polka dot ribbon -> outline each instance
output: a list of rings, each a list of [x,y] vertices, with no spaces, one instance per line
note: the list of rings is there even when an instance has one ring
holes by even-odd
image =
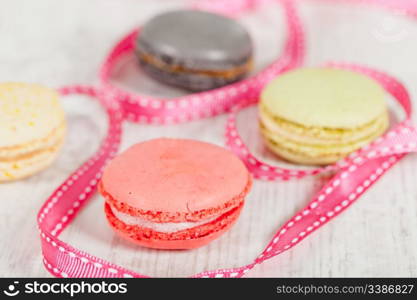
[[[365,5],[367,6],[371,5],[375,6],[379,6],[390,9],[395,11],[409,16],[415,18],[417,17],[417,1],[413,0],[309,0],[312,1],[325,1],[335,3],[341,2],[339,3],[347,2],[351,4]],[[266,1],[275,1],[273,0],[263,0]],[[241,0],[244,1],[246,0]]]
[[[235,122],[236,112],[256,101],[244,101],[230,106],[231,111],[227,125],[227,143],[245,162],[256,177],[270,180],[296,178],[332,170],[336,175],[317,193],[305,207],[300,210],[277,231],[261,253],[250,263],[241,267],[203,272],[193,276],[200,278],[235,278],[244,276],[249,270],[271,258],[295,246],[312,233],[337,216],[351,205],[388,170],[408,153],[417,152],[417,130],[411,124],[411,101],[408,93],[402,84],[387,74],[361,66],[333,63],[330,67],[353,70],[367,75],[378,81],[398,102],[404,110],[406,118],[385,135],[369,145],[354,153],[342,162],[332,166],[315,170],[288,170],[265,164],[251,154],[239,136]],[[123,278],[148,276],[129,270],[75,248],[59,239],[60,234],[73,220],[95,192],[104,167],[116,154],[120,143],[121,125],[129,113],[127,96],[117,97],[106,89],[83,86],[72,86],[59,89],[62,95],[82,94],[98,100],[106,111],[108,118],[108,129],[107,134],[97,153],[67,178],[63,184],[56,189],[43,205],[38,214],[38,221],[45,267],[56,277],[112,277]],[[161,119],[169,115],[167,110],[160,107]],[[285,61],[292,66],[298,65],[288,56]],[[155,108],[145,107],[145,115]],[[296,49],[294,40],[287,48]],[[225,94],[226,99],[234,95]],[[281,71],[289,70],[282,66]],[[249,94],[255,96],[255,92]]]
[[[198,9],[204,9],[222,13],[226,11],[230,14],[237,14],[244,10],[249,10],[262,5],[266,5],[272,2],[282,1],[280,0],[233,0],[229,1],[221,0],[204,0],[195,2],[194,7]],[[336,3],[345,3],[369,6],[369,5],[378,6],[396,11],[412,17],[417,17],[417,1],[413,0],[307,0],[310,1]],[[308,1],[306,0],[292,0],[295,1]]]

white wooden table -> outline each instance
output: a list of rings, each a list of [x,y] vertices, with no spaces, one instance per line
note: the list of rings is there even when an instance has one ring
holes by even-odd
[[[125,33],[159,11],[180,5],[182,1],[96,0],[0,0],[0,81],[22,81],[37,82],[54,87],[75,83],[96,84],[99,65],[112,45]],[[289,251],[253,270],[249,275],[262,277],[331,276],[417,276],[417,155],[410,155],[395,167],[354,205],[339,217]],[[186,276],[208,269],[239,266],[249,262],[258,254],[277,228],[298,209],[305,205],[310,198],[325,182],[327,178],[313,177],[297,181],[269,183],[256,181],[241,218],[233,229],[218,240],[203,248],[191,251],[163,251],[149,250],[134,246],[118,238],[107,225],[103,212],[103,200],[96,196],[62,235],[62,239],[82,249],[139,272],[155,276]],[[315,65],[331,60],[359,62],[391,72],[406,83],[412,94],[417,97],[417,21],[392,14],[380,9],[345,5],[320,4],[309,1],[301,4],[301,12],[307,29],[308,49],[307,65]],[[99,106],[83,97],[69,97],[62,100],[68,113],[69,133],[65,146],[56,163],[46,171],[25,181],[0,185],[1,206],[0,211],[0,276],[50,276],[43,266],[36,224],[36,214],[43,201],[66,176],[95,150],[105,129],[105,118]],[[123,149],[136,142],[160,136],[195,138],[223,145],[224,115],[215,118],[171,127],[162,127],[124,124]],[[281,51],[284,31],[280,8],[272,6],[247,15],[243,21],[250,29],[257,45],[256,60],[260,68]],[[128,88],[155,94],[175,95],[181,92],[162,87],[140,74],[132,59],[127,61],[115,72],[115,80]],[[265,156],[257,132],[254,109],[241,114],[243,134],[257,152]]]

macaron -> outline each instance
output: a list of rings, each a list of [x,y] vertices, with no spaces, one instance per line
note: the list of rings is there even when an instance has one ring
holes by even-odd
[[[98,189],[105,199],[105,213],[110,226],[122,236],[135,243],[145,247],[161,249],[191,249],[205,245],[229,230],[238,218],[244,205],[245,197],[251,188],[252,182],[251,175],[239,158],[224,148],[207,143],[193,140],[160,138],[140,143],[131,147],[111,161],[105,169]]]
[[[322,165],[333,163],[371,142],[386,131],[389,124],[389,120],[386,102],[386,94],[382,87],[375,81],[364,75],[352,71],[326,68],[305,68],[288,72],[272,81],[262,91],[259,106],[259,114],[261,133],[267,147],[274,153],[288,161],[301,164]]]
[[[36,84],[20,83],[0,83],[0,182],[12,181],[30,176],[44,169],[52,163],[63,143],[66,130],[66,123],[63,109],[60,103],[58,94],[53,90]]]
[[[147,74],[163,83],[194,91],[201,91],[220,87],[242,79],[251,70],[253,62],[253,47],[250,35],[242,25],[232,19],[219,15],[207,12],[192,10],[177,10],[161,14],[148,21],[142,28],[137,38],[135,52],[142,68]]]

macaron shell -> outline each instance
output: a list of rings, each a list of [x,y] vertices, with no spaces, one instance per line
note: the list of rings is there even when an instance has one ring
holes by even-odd
[[[221,224],[218,224],[219,222],[213,224],[203,225],[206,229],[204,236],[196,236],[195,230],[185,230],[181,233],[182,237],[181,239],[158,238],[158,232],[136,226],[128,226],[117,219],[106,204],[105,210],[106,216],[111,226],[115,231],[117,233],[129,241],[148,248],[178,250],[193,249],[201,247],[216,239],[231,228],[237,220],[241,212],[243,205],[235,209],[232,214],[229,215],[225,218],[221,219]]]
[[[386,128],[389,122],[388,119],[388,114],[384,113],[376,119],[365,125],[360,127],[349,129],[333,129],[321,127],[309,127],[298,124],[282,119],[275,118],[270,115],[261,107],[259,114],[260,123],[262,130],[279,137],[292,140],[297,143],[314,145],[318,144],[323,145],[331,145],[343,143],[352,143],[362,139],[365,139],[379,131],[382,127]]]
[[[54,161],[58,154],[58,152],[62,145],[57,146],[48,150],[48,151],[37,154],[27,158],[21,159],[15,161],[5,162],[0,161],[0,183],[12,181],[26,178],[35,174],[47,168]]]
[[[208,244],[218,238],[232,227],[236,221],[236,220],[230,223],[221,230],[218,231],[204,237],[194,239],[184,240],[169,241],[159,240],[137,240],[129,235],[123,232],[115,230],[117,233],[127,240],[141,246],[149,248],[165,250],[189,250],[199,248],[204,246]]]
[[[44,139],[28,144],[16,147],[5,149],[0,149],[0,182],[4,182],[9,181],[26,178],[46,168],[53,162],[62,146],[66,130],[65,124],[61,126],[61,127],[54,131],[52,135]]]
[[[188,214],[219,207],[226,207],[228,202],[234,199],[240,199],[242,192],[247,192],[248,185],[251,181],[250,176],[244,164],[231,152],[221,147],[198,141],[175,139],[157,139],[147,142],[136,144],[114,159],[105,169],[101,183],[102,190],[106,192],[114,199],[133,208],[158,213],[170,213],[174,215]]]
[[[308,127],[319,127],[343,129],[355,128],[370,123],[386,111],[385,92],[379,84],[366,76],[355,72],[344,70],[320,68],[306,68],[289,72],[270,82],[261,94],[261,104],[270,115]]]
[[[234,197],[228,201],[219,205],[196,211],[180,212],[153,211],[136,208],[129,205],[114,198],[104,190],[102,182],[101,181],[98,187],[99,191],[105,199],[108,204],[121,213],[129,215],[133,217],[137,216],[148,221],[157,223],[176,222],[197,222],[206,220],[218,215],[235,207],[241,204],[252,187],[252,178],[248,173],[248,180],[244,190],[242,190],[240,194]]]
[[[334,163],[351,153],[366,145],[379,136],[385,131],[385,127],[381,127],[379,131],[377,131],[365,139],[359,140],[354,143],[329,146],[314,146],[306,144],[299,144],[289,140],[282,139],[277,136],[262,132],[267,146],[270,150],[279,156],[289,161],[301,164],[311,164],[318,165]]]
[[[4,147],[0,148],[0,160],[13,160],[23,156],[31,156],[32,154],[41,152],[55,147],[61,144],[65,136],[66,132],[66,125],[64,121],[59,127],[51,131],[50,135],[38,140],[35,140],[29,143],[11,147]]]
[[[0,83],[0,182],[5,182],[25,178],[38,172],[44,169],[52,163],[56,157],[63,143],[66,131],[66,123],[63,110],[58,99],[58,95],[54,90],[34,84],[18,83]]]
[[[324,155],[316,157],[307,156],[303,153],[299,152],[291,151],[275,144],[268,140],[265,140],[265,144],[269,150],[281,158],[287,161],[299,164],[308,165],[327,165],[336,162],[342,158],[347,154],[332,154]]]
[[[63,110],[60,104],[58,95],[56,91],[36,84],[18,83],[0,83],[0,148],[19,146],[23,144],[29,144],[36,140],[40,140],[50,135],[52,131],[62,125],[65,119]]]
[[[363,146],[367,144],[374,139],[379,136],[384,132],[386,128],[385,124],[380,127],[374,132],[370,135],[352,142],[347,142],[345,143],[342,141],[336,144],[319,144],[321,143],[313,144],[305,143],[297,141],[293,139],[288,139],[278,135],[271,133],[266,130],[262,130],[262,135],[275,143],[284,147],[290,149],[305,153],[306,155],[313,156],[318,156],[322,154],[335,153],[349,153],[358,149]]]
[[[207,12],[194,10],[178,10],[164,13],[153,18],[144,25],[138,38],[136,48],[139,51],[156,56],[162,61],[171,65],[180,65],[192,70],[227,70],[246,63],[252,56],[253,49],[251,39],[244,27],[232,19],[219,15]]]
[[[320,128],[304,128],[304,134],[305,138],[300,134],[295,135],[290,132],[285,132],[286,128],[284,126],[280,131],[274,130],[272,131],[261,122],[261,133],[269,149],[280,157],[293,162],[301,164],[326,164],[333,163],[353,152],[366,145],[379,136],[387,129],[389,123],[387,115],[383,115],[375,121],[375,126],[370,126],[373,130],[367,135],[362,131],[368,131],[368,128],[356,130],[352,130],[345,139],[341,133],[340,139],[331,141],[318,138],[311,138],[312,134],[309,134],[309,131],[319,132]]]

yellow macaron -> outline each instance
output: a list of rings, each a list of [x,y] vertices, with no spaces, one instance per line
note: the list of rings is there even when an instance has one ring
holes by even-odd
[[[289,72],[277,78],[268,84],[262,92],[259,107],[261,133],[268,148],[281,157],[293,163],[323,165],[335,162],[372,141],[383,133],[389,125],[389,120],[386,102],[386,94],[383,89],[378,83],[366,76],[352,71],[326,68],[305,68]]]
[[[0,83],[0,182],[10,181],[20,179],[34,174],[50,165],[56,156],[63,143],[66,130],[66,123],[63,109],[59,101],[59,97],[56,91],[36,84],[16,83]]]

